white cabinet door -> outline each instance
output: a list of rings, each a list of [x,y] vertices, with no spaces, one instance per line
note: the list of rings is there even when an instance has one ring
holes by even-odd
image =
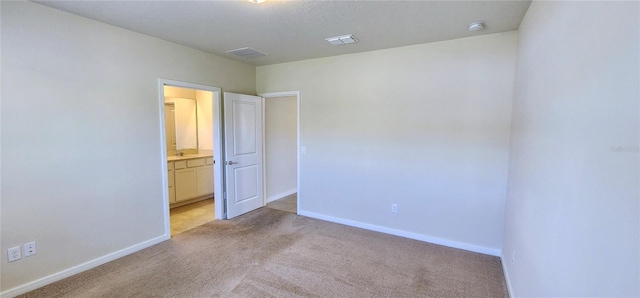
[[[174,183],[175,177],[175,172],[172,170],[171,169],[168,173],[169,185],[168,183],[169,197],[169,201],[170,203],[174,203],[176,202],[175,187]]]
[[[196,177],[197,195],[200,196],[211,194],[214,192],[213,170],[213,166],[202,166],[197,168],[196,169]]]
[[[225,165],[227,218],[231,218],[264,206],[263,194],[262,125],[262,99],[261,97],[224,92],[225,146]]]
[[[192,168],[185,169],[175,170],[175,201],[178,202],[193,198],[197,196],[196,177],[196,169]]]
[[[171,204],[176,202],[175,193],[175,183],[174,185],[175,178],[174,163],[172,162],[168,162],[168,167],[167,165],[168,173],[168,183],[169,199],[169,203]]]

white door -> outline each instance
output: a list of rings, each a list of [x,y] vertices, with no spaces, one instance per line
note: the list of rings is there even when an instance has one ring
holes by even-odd
[[[224,92],[224,96],[225,164],[227,218],[232,218],[264,206],[263,189],[262,118],[262,98],[254,96]]]

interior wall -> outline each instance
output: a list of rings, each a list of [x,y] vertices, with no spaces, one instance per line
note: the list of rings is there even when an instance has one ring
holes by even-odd
[[[196,99],[196,90],[194,89],[183,88],[179,87],[169,86],[165,86],[164,89],[165,97],[174,98],[185,98]]]
[[[508,280],[514,297],[638,297],[640,282],[639,145],[639,79],[639,2],[599,2],[533,1],[520,28],[513,116],[512,142],[503,252]]]
[[[196,94],[197,110],[198,134],[198,149],[209,152],[213,152],[214,133],[213,122],[213,92],[201,90],[193,90]]]
[[[502,244],[512,99],[517,33],[509,32],[434,43],[257,67],[257,91],[261,93],[294,90],[301,91],[301,146],[307,149],[301,156],[300,214],[351,223],[405,235],[498,255]],[[391,213],[391,204],[398,204],[398,213]]]
[[[279,199],[296,192],[297,188],[297,97],[291,96],[289,97],[280,97],[266,98],[265,103],[265,147],[266,193],[268,202]]]
[[[74,271],[74,267],[139,244],[144,245],[164,238],[164,210],[166,202],[163,198],[162,160],[167,158],[161,148],[161,125],[158,78],[170,79],[220,87],[229,92],[255,94],[255,67],[196,50],[49,8],[32,2],[15,2],[1,1],[2,108],[1,113],[2,136],[1,200],[1,288],[3,292],[65,270]],[[5,253],[9,247],[21,245],[31,241],[38,241],[38,254],[9,264]]]

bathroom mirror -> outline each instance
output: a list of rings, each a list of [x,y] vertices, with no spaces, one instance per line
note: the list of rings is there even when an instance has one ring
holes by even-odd
[[[165,97],[165,121],[167,145],[167,152],[193,149],[197,149],[198,147],[197,107],[196,100],[188,98],[177,98]]]

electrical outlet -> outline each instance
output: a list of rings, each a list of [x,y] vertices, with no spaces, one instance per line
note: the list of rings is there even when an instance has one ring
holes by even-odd
[[[36,254],[37,253],[36,246],[36,241],[24,244],[23,249],[23,251],[24,257],[28,257]]]
[[[512,254],[511,260],[512,264],[515,264],[515,249],[514,251],[513,249]]]
[[[393,213],[397,213],[397,208],[398,208],[397,204],[392,204],[391,207],[391,212]]]
[[[11,262],[19,260],[22,258],[21,252],[21,248],[20,246],[16,246],[8,249],[8,262]]]
[[[301,154],[306,154],[306,147],[305,146],[301,146]]]

